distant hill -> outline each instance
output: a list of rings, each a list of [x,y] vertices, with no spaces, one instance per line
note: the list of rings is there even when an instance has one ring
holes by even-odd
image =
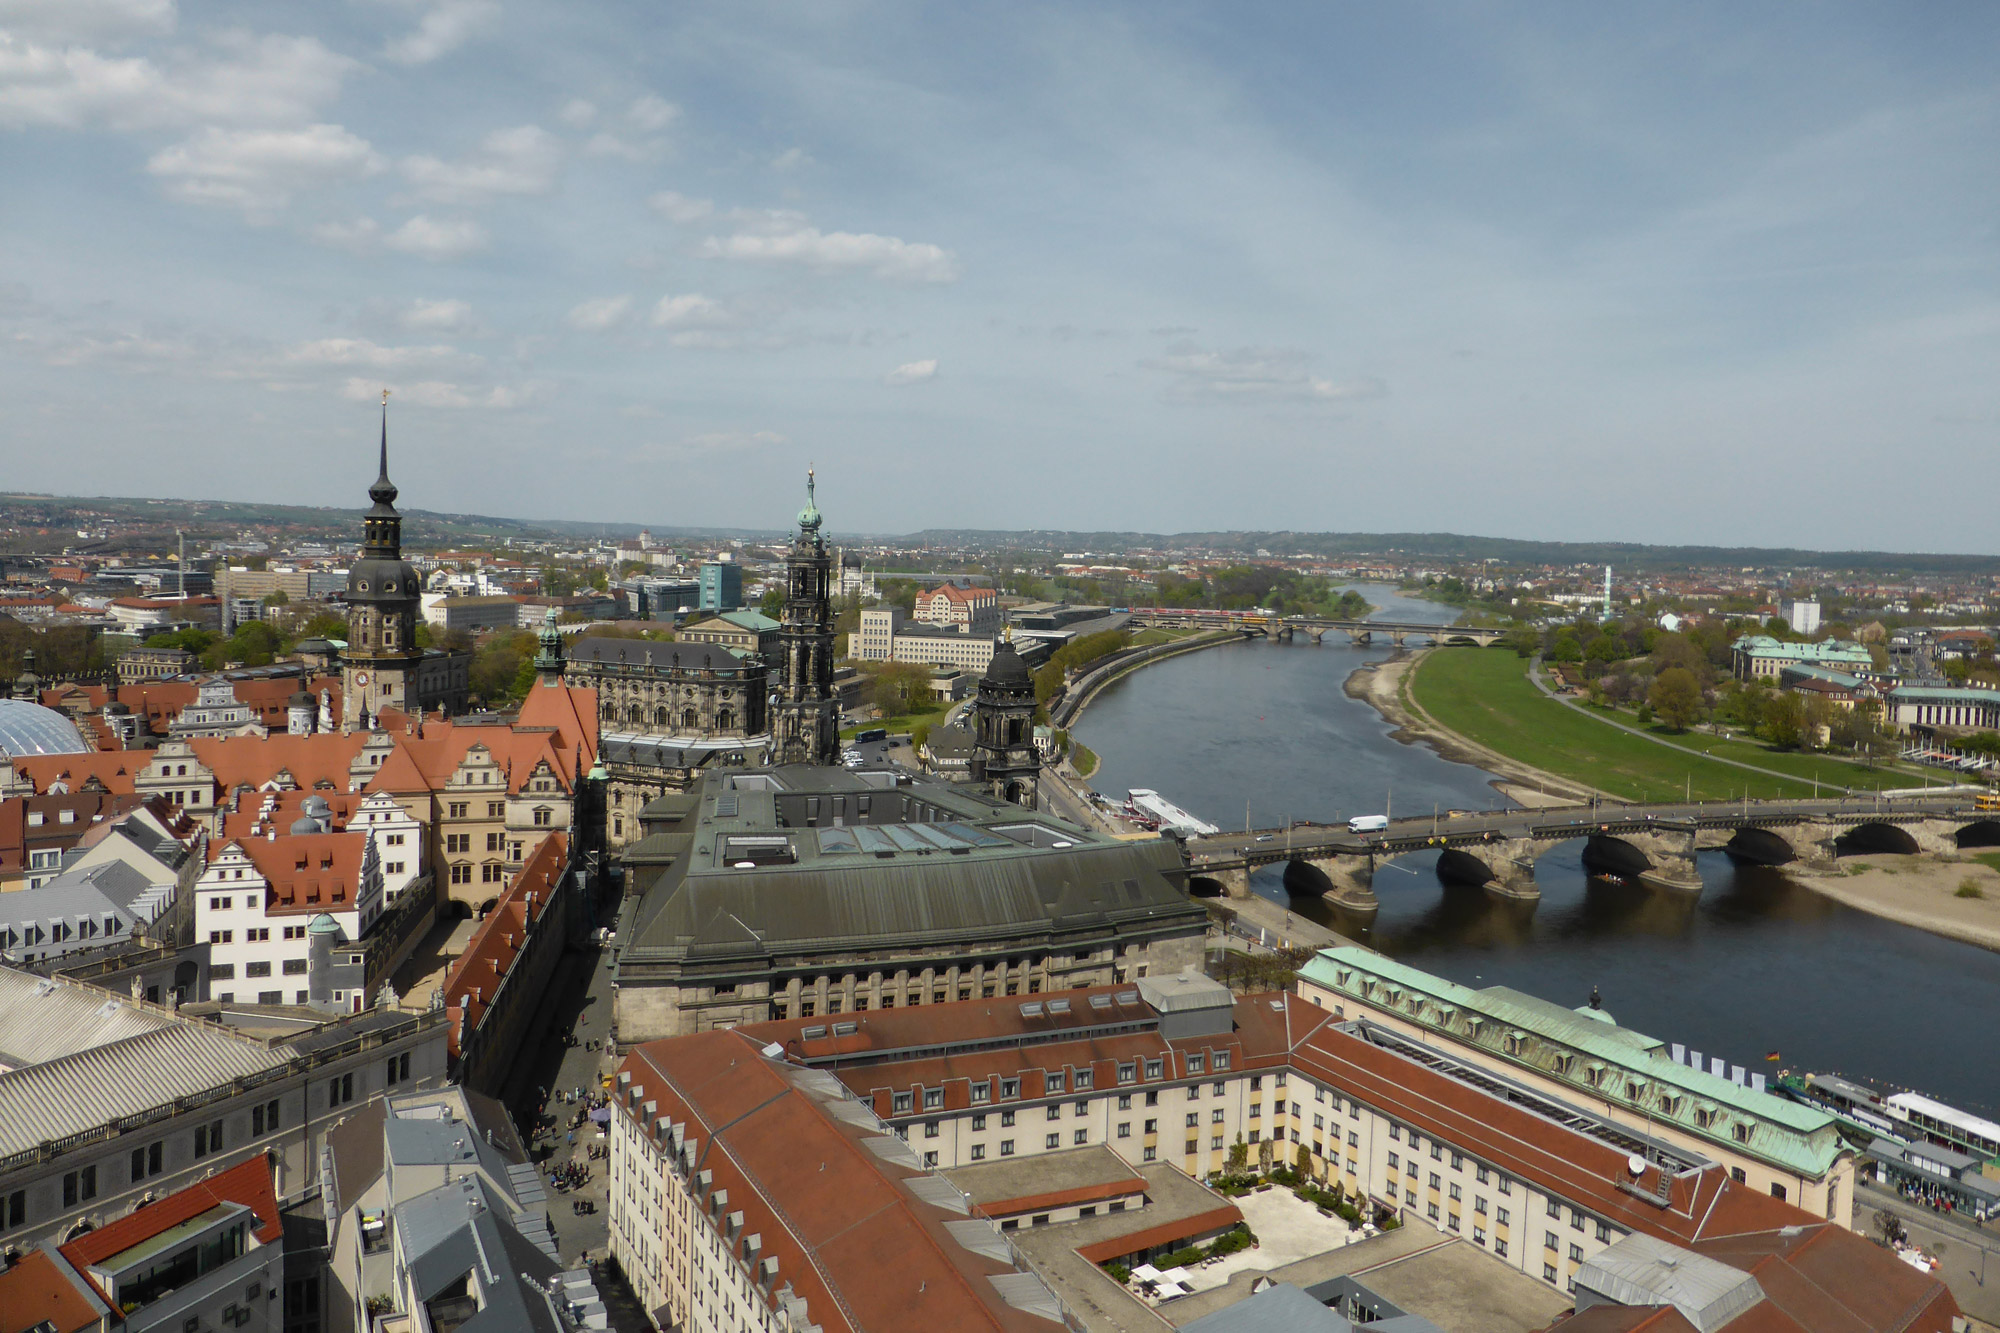
[[[1350,533],[1236,530],[1165,534],[1127,531],[932,529],[905,535],[842,533],[835,540],[872,541],[911,546],[1012,551],[1024,556],[1084,551],[1113,554],[1134,550],[1178,549],[1254,559],[1259,550],[1281,557],[1353,558],[1372,555],[1402,562],[1464,563],[1490,560],[1508,565],[1603,566],[1665,574],[1700,568],[1850,572],[1887,578],[1899,574],[1987,575],[2000,573],[2000,556],[1768,548],[1550,542],[1439,533]],[[0,494],[0,528],[73,531],[112,522],[136,530],[121,545],[152,539],[163,547],[179,529],[192,538],[229,539],[247,528],[283,528],[299,540],[353,541],[362,510],[238,501]],[[659,537],[686,542],[740,540],[764,543],[784,540],[788,530],[518,519],[407,508],[404,512],[406,539],[414,548],[490,544],[503,541],[632,537],[643,525]],[[18,533],[7,542],[12,549],[25,549]]]

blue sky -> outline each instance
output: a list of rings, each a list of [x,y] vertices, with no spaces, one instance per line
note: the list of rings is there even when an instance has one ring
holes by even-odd
[[[373,404],[391,387],[393,470],[409,505],[502,515],[776,527],[813,462],[831,530],[894,532],[924,527],[1443,530],[1526,537],[2000,552],[1991,506],[2000,471],[2000,10],[1992,6],[1332,4],[519,3],[515,0],[327,0],[307,5],[149,0],[0,0],[0,461],[8,488],[358,504],[372,474]]]

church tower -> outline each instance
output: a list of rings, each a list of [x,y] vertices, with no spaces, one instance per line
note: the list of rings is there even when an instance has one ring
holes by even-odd
[[[415,569],[400,555],[400,517],[393,504],[399,492],[387,474],[385,393],[378,477],[368,490],[374,505],[365,514],[361,556],[351,567],[345,595],[349,618],[347,646],[342,654],[342,730],[349,731],[380,714],[382,708],[408,709],[422,651],[415,640],[420,585]]]
[[[822,518],[814,501],[814,473],[808,470],[808,502],[798,515],[798,530],[787,557],[787,590],[778,638],[782,669],[772,721],[774,762],[830,765],[838,761],[838,713],[832,687],[834,630],[830,598],[831,555],[821,535]]]
[[[979,683],[974,706],[975,747],[970,776],[999,798],[1033,809],[1037,807],[1040,761],[1034,742],[1034,720],[1037,704],[1033,677],[1008,638],[997,643],[987,671]]]

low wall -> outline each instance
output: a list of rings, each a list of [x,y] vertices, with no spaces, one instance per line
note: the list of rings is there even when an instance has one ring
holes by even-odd
[[[1174,656],[1222,644],[1242,641],[1243,635],[1230,631],[1216,631],[1177,642],[1125,650],[1101,661],[1075,680],[1050,710],[1051,724],[1059,728],[1068,728],[1102,687],[1123,675],[1149,664]]]

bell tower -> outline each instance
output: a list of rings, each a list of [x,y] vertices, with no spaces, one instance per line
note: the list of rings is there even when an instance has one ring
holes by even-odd
[[[822,517],[815,504],[815,473],[808,469],[808,501],[798,516],[798,530],[787,557],[787,589],[778,638],[781,658],[781,679],[772,719],[774,762],[832,765],[838,758],[838,712],[832,689],[834,628],[830,602],[831,557],[821,533]]]
[[[414,567],[402,558],[400,547],[400,516],[393,504],[399,493],[386,471],[386,389],[384,393],[378,477],[368,490],[373,504],[363,518],[363,542],[359,558],[351,565],[345,597],[348,610],[348,643],[342,654],[342,730],[349,731],[380,714],[383,708],[407,709],[411,706],[415,676],[422,652],[415,639],[420,584]]]
[[[1008,638],[1003,638],[996,646],[987,671],[979,683],[974,707],[975,743],[971,777],[998,798],[1032,809],[1037,808],[1040,759],[1034,743],[1034,725],[1037,703],[1033,677]]]

